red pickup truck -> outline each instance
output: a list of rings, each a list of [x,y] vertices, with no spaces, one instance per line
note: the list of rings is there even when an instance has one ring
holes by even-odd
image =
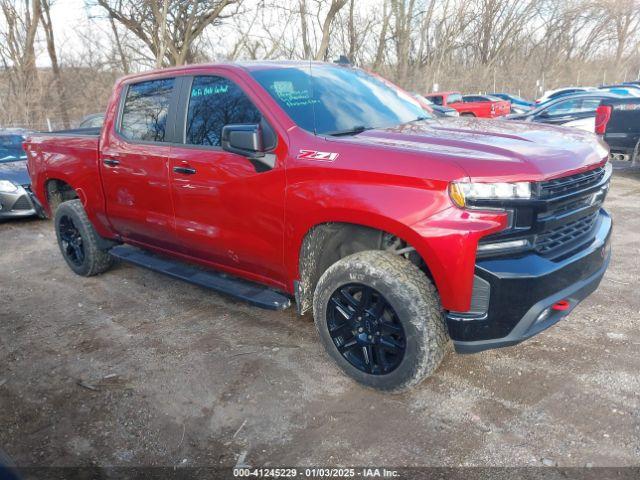
[[[287,308],[294,298],[300,315],[312,309],[319,336],[327,352],[347,374],[368,386],[395,391],[414,385],[437,369],[451,340],[459,353],[517,344],[556,323],[597,287],[609,262],[610,217],[602,208],[611,175],[607,149],[594,134],[548,127],[460,118],[432,119],[408,93],[353,67],[320,63],[261,62],[244,64],[187,66],[125,77],[116,83],[101,132],[88,130],[35,134],[24,143],[35,194],[54,221],[59,246],[68,266],[80,276],[102,274],[118,258],[232,295],[266,308]]]
[[[485,118],[494,118],[509,114],[511,111],[511,105],[508,101],[487,95],[463,95],[459,92],[439,92],[425,95],[430,100],[437,105],[449,107],[453,108],[459,112],[460,116],[465,116]]]

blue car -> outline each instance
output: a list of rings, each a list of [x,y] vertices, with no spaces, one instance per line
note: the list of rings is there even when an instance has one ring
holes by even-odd
[[[534,108],[535,107],[535,103],[526,100],[519,96],[507,93],[492,93],[488,95],[494,96],[507,101],[511,102],[512,113],[524,113]]]
[[[0,130],[0,220],[12,218],[30,217],[35,215],[42,216],[43,212],[31,191],[31,181],[27,170],[26,155],[22,147],[22,143],[27,132],[20,130]]]

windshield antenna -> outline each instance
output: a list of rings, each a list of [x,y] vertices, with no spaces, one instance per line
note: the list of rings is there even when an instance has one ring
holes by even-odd
[[[317,137],[317,124],[316,120],[315,101],[315,94],[313,84],[312,61],[309,56],[309,71],[311,79],[310,83],[311,97],[311,102],[313,118],[313,132]]]

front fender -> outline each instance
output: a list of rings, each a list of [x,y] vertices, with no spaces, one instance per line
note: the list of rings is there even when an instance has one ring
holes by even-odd
[[[506,225],[506,215],[494,212],[472,213],[453,207],[447,194],[447,182],[438,181],[420,182],[410,179],[402,183],[396,178],[393,184],[379,184],[332,181],[315,182],[311,181],[300,182],[288,187],[286,198],[287,207],[285,243],[285,263],[290,281],[288,286],[293,292],[293,281],[299,278],[300,252],[305,237],[312,228],[323,223],[338,222],[349,223],[381,230],[399,237],[415,248],[429,268],[439,291],[444,308],[459,311],[468,310],[470,302],[477,242],[479,238],[499,230]]]

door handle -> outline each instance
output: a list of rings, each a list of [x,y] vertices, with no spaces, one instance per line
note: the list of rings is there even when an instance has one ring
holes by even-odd
[[[115,159],[110,158],[106,158],[104,159],[103,160],[103,164],[110,167],[114,167],[120,164],[120,161]]]
[[[174,167],[173,170],[176,174],[177,173],[188,175],[191,175],[196,173],[196,169],[189,167]]]

